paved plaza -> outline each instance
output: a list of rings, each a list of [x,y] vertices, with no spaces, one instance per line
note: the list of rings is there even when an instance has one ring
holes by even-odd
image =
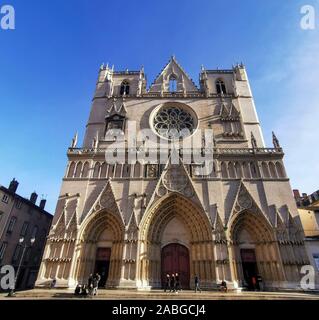
[[[17,300],[34,299],[46,300],[51,299],[75,299],[88,300],[92,299],[97,300],[172,300],[249,300],[319,300],[319,293],[293,292],[231,292],[225,293],[206,291],[195,293],[192,291],[188,290],[177,293],[165,293],[160,290],[145,291],[127,290],[99,290],[98,296],[93,297],[82,297],[74,296],[73,291],[65,289],[56,289],[52,290],[44,289],[36,289],[33,290],[17,292],[15,297],[11,298],[7,297],[5,293],[0,293],[0,300],[17,299]]]

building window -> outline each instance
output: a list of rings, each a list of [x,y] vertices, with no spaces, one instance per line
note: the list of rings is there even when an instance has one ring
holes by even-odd
[[[29,226],[29,222],[24,222],[23,226],[22,227],[20,235],[23,236],[24,236],[28,233],[27,232]]]
[[[37,235],[38,231],[38,227],[36,225],[33,229],[31,237],[31,239],[35,239]]]
[[[24,263],[28,263],[30,259],[31,252],[31,248],[27,248],[26,251],[24,259]]]
[[[121,85],[120,89],[120,93],[121,97],[123,95],[129,95],[130,89],[129,82],[126,80],[124,80]]]
[[[22,201],[21,200],[17,200],[16,204],[16,208],[19,209],[23,208],[22,207]]]
[[[0,224],[2,219],[2,218],[4,214],[4,212],[0,211]]]
[[[177,91],[177,82],[175,77],[173,76],[171,76],[169,82],[169,91],[172,93]]]
[[[3,258],[8,244],[7,243],[7,242],[3,242],[0,247],[0,262]]]
[[[9,198],[8,195],[4,194],[2,198],[2,202],[7,203],[8,203]]]
[[[313,254],[313,258],[318,272],[319,272],[319,254]]]
[[[12,217],[10,220],[7,230],[7,233],[10,234],[13,232],[14,227],[17,220],[17,219],[16,217]]]
[[[226,87],[224,81],[220,79],[219,78],[216,82],[216,88],[217,94],[226,94]]]
[[[18,259],[19,258],[22,247],[20,244],[18,244],[15,249],[12,259],[13,262],[16,262]]]

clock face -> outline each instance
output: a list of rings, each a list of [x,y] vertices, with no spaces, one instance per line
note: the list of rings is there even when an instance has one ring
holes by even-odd
[[[172,139],[176,139],[181,137],[183,138],[191,135],[195,128],[195,120],[191,114],[183,108],[178,106],[165,106],[158,111],[155,115],[153,121],[153,126],[156,132],[161,136],[165,138]]]

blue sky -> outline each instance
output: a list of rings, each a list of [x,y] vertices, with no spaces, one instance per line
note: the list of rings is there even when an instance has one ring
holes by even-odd
[[[248,0],[190,1],[184,0],[166,1],[122,1],[82,0],[28,1],[0,0],[0,5],[12,4],[16,11],[16,29],[12,31],[0,30],[0,127],[2,135],[0,166],[0,184],[7,185],[14,176],[20,182],[19,193],[27,198],[34,190],[48,199],[47,209],[53,213],[66,163],[66,151],[75,132],[83,136],[99,67],[102,62],[114,64],[116,69],[138,69],[144,65],[149,85],[173,54],[197,84],[201,64],[208,68],[230,68],[234,63],[243,61],[247,69],[267,145],[271,146],[271,130],[275,131],[286,153],[285,162],[292,187],[310,193],[318,189],[319,155],[317,144],[318,135],[319,101],[318,73],[319,69],[319,1],[313,0],[274,0],[262,1]],[[317,13],[316,29],[307,31],[300,28],[300,8],[307,4],[313,5]]]

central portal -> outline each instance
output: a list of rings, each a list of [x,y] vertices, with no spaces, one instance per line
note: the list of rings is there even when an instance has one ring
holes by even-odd
[[[161,260],[162,264],[161,268],[162,274],[162,285],[164,288],[165,282],[166,274],[170,274],[170,275],[178,273],[179,274],[180,284],[182,289],[189,289],[190,283],[190,265],[189,252],[188,248],[180,244],[175,243],[164,246],[162,249]]]

